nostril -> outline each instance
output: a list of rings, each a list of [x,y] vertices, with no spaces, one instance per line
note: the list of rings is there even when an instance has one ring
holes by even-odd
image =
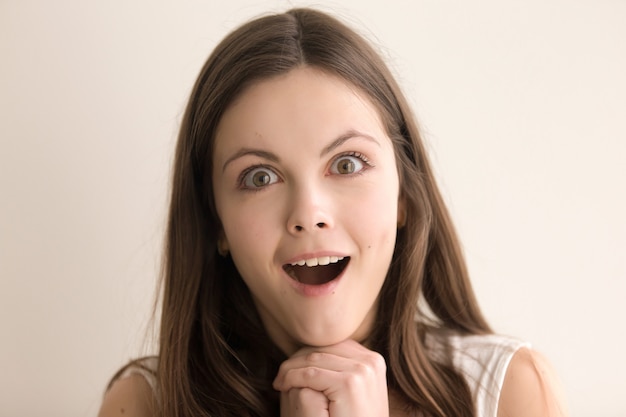
[[[293,228],[294,231],[299,232],[306,230],[304,229],[306,228],[300,225],[294,225]],[[322,229],[327,227],[327,224],[323,222],[318,222],[320,223],[316,223],[314,227]]]

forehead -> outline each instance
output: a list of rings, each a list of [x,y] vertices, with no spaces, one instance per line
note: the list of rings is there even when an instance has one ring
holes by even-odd
[[[342,79],[311,67],[300,67],[280,76],[258,82],[250,86],[231,104],[222,117],[216,132],[214,149],[216,159],[222,157],[221,153],[240,147],[244,147],[269,145],[277,141],[282,144],[297,142],[311,143],[328,141],[348,130],[366,131],[370,135],[378,137],[386,136],[379,113],[368,97],[350,84]]]

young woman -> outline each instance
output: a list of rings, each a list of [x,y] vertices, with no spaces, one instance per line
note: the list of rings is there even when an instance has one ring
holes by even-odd
[[[159,356],[129,363],[111,382],[103,402],[100,416],[359,416],[556,416],[564,413],[548,364],[524,343],[492,334],[477,305],[455,232],[435,182],[416,123],[397,84],[377,53],[357,34],[332,17],[313,10],[297,9],[251,21],[224,38],[209,58],[196,81],[184,118],[176,151],[165,261]]]

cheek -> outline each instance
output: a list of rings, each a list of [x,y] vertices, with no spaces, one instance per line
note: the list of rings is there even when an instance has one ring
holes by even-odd
[[[267,223],[262,216],[253,215],[246,210],[239,209],[232,209],[223,223],[225,233],[229,244],[231,257],[236,267],[247,286],[255,293],[254,289],[259,284],[255,279],[258,273],[266,269],[268,259],[272,259],[272,254],[269,252],[271,237],[269,233],[271,230],[266,227]],[[258,245],[260,241],[269,243],[266,245]]]
[[[375,192],[377,193],[363,194],[359,198],[352,201],[350,210],[344,210],[343,216],[343,222],[359,242],[367,242],[367,246],[375,250],[379,250],[390,245],[395,244],[395,239],[397,227],[397,215],[398,207],[396,194],[392,192]]]
[[[278,229],[277,224],[276,209],[263,206],[248,204],[241,202],[236,204],[232,204],[228,207],[224,207],[224,215],[222,219],[225,234],[231,248],[231,251],[244,252],[249,255],[259,251],[259,245],[254,243],[261,241],[268,242],[275,240],[273,237]]]
[[[398,194],[399,194],[397,181],[394,177],[386,176],[386,181],[382,181],[372,184],[354,200],[353,204],[355,211],[359,212],[360,216],[365,217],[360,221],[365,221],[369,223],[376,223],[381,225],[388,224],[395,225],[397,221],[398,207]]]

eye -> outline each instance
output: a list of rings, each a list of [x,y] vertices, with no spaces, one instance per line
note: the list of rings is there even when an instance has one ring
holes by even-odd
[[[268,167],[261,166],[254,168],[248,170],[243,173],[240,180],[240,184],[242,188],[255,189],[261,188],[272,184],[277,182],[279,179],[278,175]]]
[[[357,153],[347,154],[341,155],[335,159],[331,165],[330,170],[332,174],[348,175],[357,173],[363,170],[368,162],[365,156],[361,154]]]

